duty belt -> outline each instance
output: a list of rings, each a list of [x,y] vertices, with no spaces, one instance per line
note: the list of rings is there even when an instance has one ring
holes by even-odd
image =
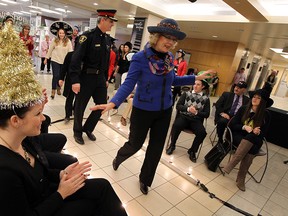
[[[87,68],[86,73],[87,74],[98,74],[96,75],[101,74],[101,70],[93,68]]]

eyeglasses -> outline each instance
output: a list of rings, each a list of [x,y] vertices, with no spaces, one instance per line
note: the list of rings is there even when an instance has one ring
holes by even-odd
[[[175,43],[178,41],[176,37],[165,34],[161,34],[161,36],[165,37],[166,39],[171,40]]]

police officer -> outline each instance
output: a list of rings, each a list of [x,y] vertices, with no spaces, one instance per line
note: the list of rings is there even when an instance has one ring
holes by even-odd
[[[96,137],[92,133],[101,115],[101,110],[97,111],[92,111],[82,127],[82,122],[85,109],[91,97],[91,95],[95,104],[100,104],[107,103],[108,72],[109,64],[111,41],[110,36],[105,32],[110,31],[117,19],[114,17],[117,10],[97,10],[98,14],[97,27],[86,32],[85,32],[80,36],[78,45],[72,57],[70,68],[70,74],[72,85],[72,89],[76,96],[74,108],[74,124],[73,128],[75,141],[83,146],[84,142],[82,135],[84,131],[90,140],[95,141]]]

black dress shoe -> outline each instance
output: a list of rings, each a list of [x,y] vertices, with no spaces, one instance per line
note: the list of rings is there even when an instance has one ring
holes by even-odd
[[[118,164],[116,159],[115,157],[112,163],[113,169],[116,171],[118,168],[120,164]]]
[[[147,195],[148,193],[148,186],[143,183],[140,181],[139,180],[140,184],[140,189],[143,194]]]
[[[96,137],[95,136],[92,132],[88,131],[84,131],[88,137],[91,141],[96,141]]]
[[[196,163],[197,159],[196,160],[196,155],[194,151],[191,151],[189,155],[189,159],[193,162]]]
[[[171,155],[175,149],[175,146],[174,146],[170,144],[169,148],[167,150],[166,148],[166,153],[167,155]]]
[[[82,137],[83,136],[78,136],[74,135],[74,138],[77,143],[81,145],[84,145],[84,141]]]

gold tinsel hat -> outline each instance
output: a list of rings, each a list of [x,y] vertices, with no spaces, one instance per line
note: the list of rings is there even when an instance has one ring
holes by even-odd
[[[34,73],[30,56],[28,55],[28,51],[26,47],[15,30],[14,30],[12,25],[8,22],[0,32],[0,57],[1,61],[0,68],[0,109],[11,109],[32,106],[36,104],[42,103],[43,99],[41,87],[40,83],[35,79]]]

